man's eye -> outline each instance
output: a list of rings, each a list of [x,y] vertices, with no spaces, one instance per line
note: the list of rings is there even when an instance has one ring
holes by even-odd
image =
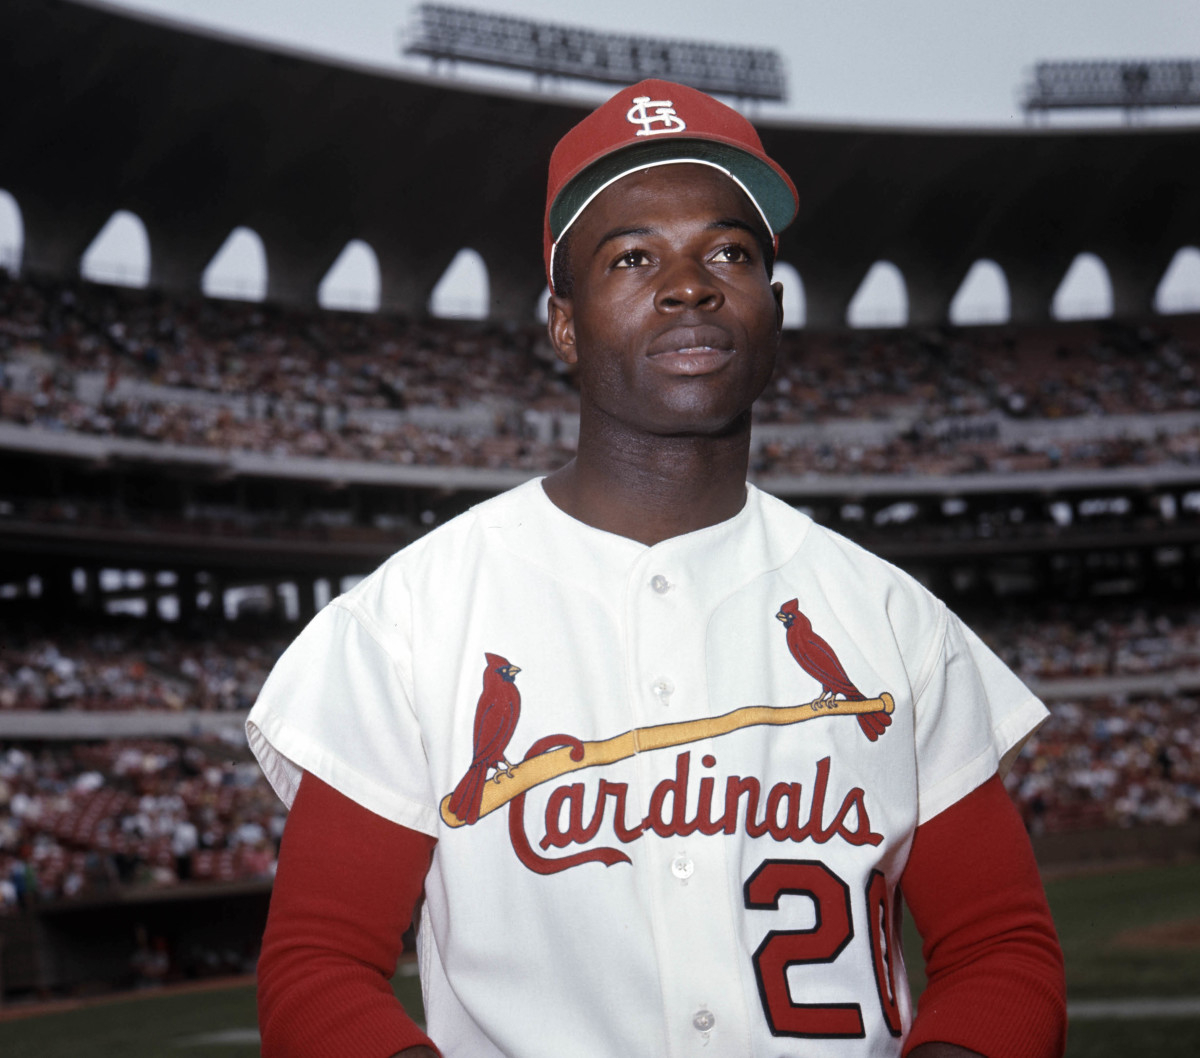
[[[613,267],[620,268],[630,268],[639,266],[646,263],[646,255],[643,251],[637,250],[630,250],[621,254],[614,263]]]
[[[719,249],[714,256],[715,261],[723,263],[738,263],[747,261],[751,258],[748,253],[742,246],[735,244],[730,244]]]

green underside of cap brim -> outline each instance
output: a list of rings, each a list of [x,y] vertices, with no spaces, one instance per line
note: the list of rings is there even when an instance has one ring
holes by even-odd
[[[642,166],[689,159],[716,165],[734,175],[750,193],[767,220],[773,235],[788,225],[794,216],[796,206],[791,189],[770,166],[742,150],[714,141],[680,138],[665,141],[636,144],[603,157],[572,179],[560,193],[551,207],[550,224],[552,240],[557,241],[565,228],[599,188]]]

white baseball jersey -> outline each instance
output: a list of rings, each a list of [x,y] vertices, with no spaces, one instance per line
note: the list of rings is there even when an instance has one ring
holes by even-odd
[[[381,816],[437,838],[419,928],[419,960],[429,1034],[449,1058],[603,1058],[634,1054],[829,1058],[898,1055],[912,1015],[900,947],[897,890],[915,828],[990,778],[1046,715],[1044,707],[973,633],[913,579],[752,486],[743,511],[724,523],[650,546],[583,525],[555,507],[535,480],[471,510],[410,546],[317,615],[279,662],[248,719],[249,741],[277,792],[289,805],[305,769]],[[873,742],[856,713],[891,722]]]

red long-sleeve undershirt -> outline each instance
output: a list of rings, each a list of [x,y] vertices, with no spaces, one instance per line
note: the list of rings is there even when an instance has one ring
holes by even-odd
[[[928,981],[904,1053],[925,1042],[938,1041],[956,1044],[992,1058],[1059,1058],[1066,1045],[1066,997],[1062,954],[1031,848],[1018,812],[997,776],[917,829],[900,887],[922,939]]]
[[[286,827],[259,967],[259,1015],[264,1058],[387,1058],[412,1045],[434,1046],[396,1001],[389,983],[430,862],[435,840],[375,816],[313,776],[304,775]],[[928,983],[904,1053],[927,1041],[951,1042],[992,1058],[1058,1058],[1065,1048],[1065,991],[1061,953],[1030,847],[1017,812],[996,777],[918,829],[901,887],[924,941]]]
[[[286,824],[258,968],[258,1006],[263,1058],[389,1058],[407,1047],[432,1044],[403,1009],[389,986],[413,912],[421,895],[435,840],[372,814],[314,776],[304,774]]]

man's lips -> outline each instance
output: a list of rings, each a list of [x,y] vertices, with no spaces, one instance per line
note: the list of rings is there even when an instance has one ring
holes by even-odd
[[[661,369],[673,374],[686,375],[699,375],[711,373],[718,370],[731,360],[735,354],[734,349],[718,349],[705,346],[670,350],[650,355],[650,359]]]
[[[657,366],[671,373],[683,375],[702,375],[718,370],[731,360],[735,354],[729,335],[719,328],[708,326],[675,328],[656,338],[649,347],[648,356]]]

